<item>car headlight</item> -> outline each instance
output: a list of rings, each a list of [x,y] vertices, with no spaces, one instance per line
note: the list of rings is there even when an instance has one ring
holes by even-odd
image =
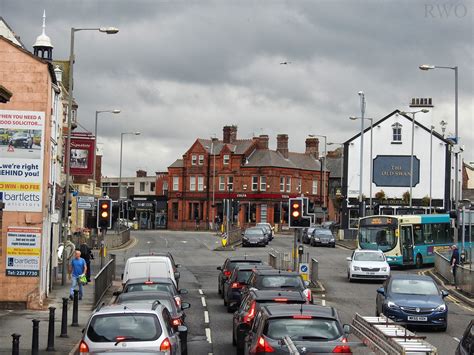
[[[314,237],[315,241],[319,241],[321,239],[318,237]]]
[[[397,305],[393,302],[392,301],[388,301],[386,304],[388,308],[393,309],[397,309],[400,307]]]
[[[356,271],[360,271],[360,267],[356,266],[353,266],[353,270]]]
[[[335,240],[333,236],[330,240],[332,242],[336,241]]]
[[[435,309],[435,310],[439,312],[443,312],[447,309],[446,304],[442,304]]]
[[[383,267],[380,269],[382,272],[386,272],[387,271],[387,267]]]

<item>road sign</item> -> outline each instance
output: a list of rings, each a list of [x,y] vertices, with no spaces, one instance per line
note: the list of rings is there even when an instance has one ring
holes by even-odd
[[[80,202],[85,203],[95,203],[95,198],[94,196],[78,195],[77,198],[77,202],[80,203]]]
[[[95,203],[83,202],[78,202],[77,204],[77,208],[79,209],[92,210],[95,208]]]
[[[299,266],[299,273],[300,273],[302,277],[305,281],[309,279],[309,264],[307,263],[300,263]]]

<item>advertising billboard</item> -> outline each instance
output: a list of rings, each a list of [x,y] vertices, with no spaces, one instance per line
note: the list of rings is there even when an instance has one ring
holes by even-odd
[[[6,272],[6,276],[38,277],[40,268],[41,228],[15,227],[8,227],[7,234]]]
[[[84,136],[72,134],[71,139],[70,169],[71,175],[76,176],[89,176],[93,175],[94,151],[95,139],[90,136]]]
[[[42,191],[44,143],[45,112],[0,110],[0,198],[5,204],[4,211],[42,212]]]

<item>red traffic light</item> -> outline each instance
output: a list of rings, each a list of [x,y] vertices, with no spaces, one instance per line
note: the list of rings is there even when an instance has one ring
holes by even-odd
[[[298,209],[300,207],[299,203],[293,203],[292,206],[293,209]]]
[[[108,209],[108,205],[109,207],[108,203],[102,203],[101,205],[101,209],[105,210]]]

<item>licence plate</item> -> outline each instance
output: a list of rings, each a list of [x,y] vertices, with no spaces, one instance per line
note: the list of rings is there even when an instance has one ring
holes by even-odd
[[[427,317],[415,316],[408,316],[408,320],[411,321],[427,321]]]
[[[322,241],[323,244],[328,244],[328,241]]]
[[[367,272],[367,275],[375,275],[375,272]]]

